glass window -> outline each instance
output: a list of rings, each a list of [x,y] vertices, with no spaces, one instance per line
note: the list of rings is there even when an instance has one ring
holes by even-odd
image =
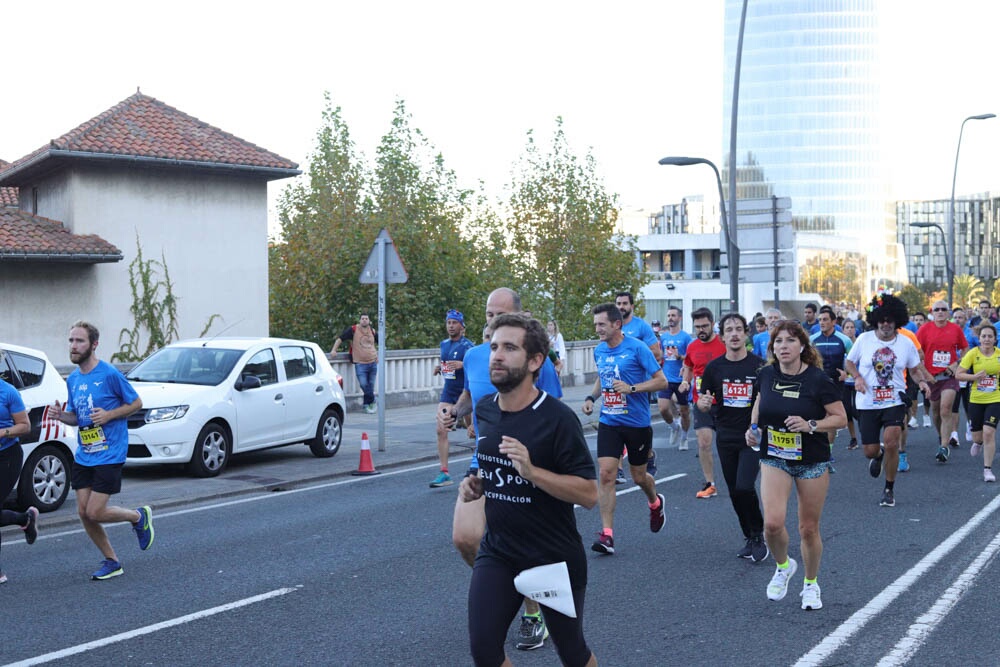
[[[257,353],[250,359],[241,372],[241,376],[252,375],[258,377],[262,385],[267,385],[276,383],[278,379],[276,363],[273,352],[269,347]]]
[[[44,374],[45,364],[43,360],[23,354],[11,352],[7,352],[6,355],[9,359],[9,363],[15,368],[20,378],[22,385],[18,389],[24,389],[40,385]]]
[[[280,351],[286,375],[286,379],[290,380],[296,378],[309,376],[315,373],[315,359],[311,349],[306,348],[299,346],[281,346]]]

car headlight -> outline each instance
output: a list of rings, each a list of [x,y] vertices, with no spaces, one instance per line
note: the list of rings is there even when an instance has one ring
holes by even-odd
[[[186,415],[189,408],[188,405],[175,406],[155,408],[148,410],[145,417],[145,422],[150,423],[161,422],[181,418]]]

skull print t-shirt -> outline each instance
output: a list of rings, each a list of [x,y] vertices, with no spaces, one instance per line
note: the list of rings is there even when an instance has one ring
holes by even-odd
[[[897,334],[890,342],[879,339],[875,331],[868,331],[859,336],[848,354],[847,359],[854,362],[866,385],[865,393],[856,393],[856,407],[860,410],[882,409],[902,404],[899,394],[906,391],[904,371],[920,364],[920,358],[915,346],[907,337]]]

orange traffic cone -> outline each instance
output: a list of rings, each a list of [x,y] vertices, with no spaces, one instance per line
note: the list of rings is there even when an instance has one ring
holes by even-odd
[[[378,470],[374,470],[369,440],[367,433],[363,432],[362,437],[359,466],[358,470],[351,473],[355,476],[363,476],[380,474]]]

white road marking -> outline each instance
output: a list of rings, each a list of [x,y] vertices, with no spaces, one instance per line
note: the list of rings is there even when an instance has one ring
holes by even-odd
[[[57,660],[149,634],[165,629],[185,624],[190,622],[294,592],[297,588],[283,588],[193,613],[158,623],[49,653],[9,664],[3,667],[27,667]]]
[[[910,626],[906,636],[901,639],[890,652],[877,663],[878,667],[896,667],[906,664],[925,642],[928,636],[950,612],[974,583],[981,572],[997,554],[1000,549],[1000,533],[998,533],[990,543],[931,607]]]
[[[852,615],[795,663],[796,667],[814,667],[820,665],[855,634],[913,585],[920,581],[924,574],[957,547],[966,536],[1000,507],[1000,496],[997,496],[960,528],[953,533],[911,568],[883,590],[864,606]]]

